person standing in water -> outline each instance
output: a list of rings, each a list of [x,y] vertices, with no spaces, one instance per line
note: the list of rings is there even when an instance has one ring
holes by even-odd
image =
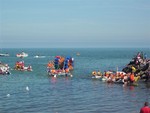
[[[150,113],[149,103],[147,102],[145,102],[144,105],[145,106],[140,109],[140,113]]]

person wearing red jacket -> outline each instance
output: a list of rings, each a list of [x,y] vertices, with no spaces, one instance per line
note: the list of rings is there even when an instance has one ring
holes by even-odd
[[[148,105],[150,104],[147,102],[145,102],[144,105],[145,106],[140,109],[140,113],[150,113],[150,109]]]

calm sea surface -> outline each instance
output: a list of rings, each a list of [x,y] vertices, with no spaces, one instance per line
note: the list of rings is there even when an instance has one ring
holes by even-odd
[[[145,101],[150,101],[150,84],[146,84],[142,82],[140,82],[138,87],[129,86],[124,88],[121,84],[108,84],[103,82],[99,80],[95,80],[91,79],[91,72],[94,70],[99,70],[103,71],[108,70],[116,70],[116,67],[118,67],[120,71],[131,59],[138,52],[142,51],[147,54],[148,57],[150,57],[150,49],[111,49],[94,48],[90,49],[49,49],[2,49],[1,53],[8,53],[11,55],[8,57],[0,57],[0,61],[8,64],[12,68],[11,73],[13,74],[6,76],[0,76],[0,113],[138,113],[140,109]],[[49,77],[46,72],[46,66],[49,60],[53,60],[56,55],[70,56],[74,57],[75,61],[73,74],[72,78],[68,77],[68,78],[63,77],[55,78]],[[13,70],[16,61],[20,61],[24,59],[25,65],[31,65],[33,68],[33,72],[21,72]],[[15,57],[16,54],[21,52],[23,51],[29,54],[29,57],[22,59]],[[45,58],[34,58],[35,55],[39,55],[46,56]],[[80,56],[76,56],[76,52],[80,52]],[[29,91],[26,90],[27,85],[29,87]],[[7,95],[10,94],[10,96]]]

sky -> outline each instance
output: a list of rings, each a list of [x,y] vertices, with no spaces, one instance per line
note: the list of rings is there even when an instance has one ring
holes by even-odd
[[[0,0],[0,47],[3,48],[74,48],[107,47],[150,47],[150,0]]]

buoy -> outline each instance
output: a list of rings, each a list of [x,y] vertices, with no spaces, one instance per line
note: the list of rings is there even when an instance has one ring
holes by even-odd
[[[5,95],[8,97],[10,97],[10,94]]]
[[[29,91],[29,87],[27,86],[26,85],[26,90]]]
[[[73,75],[70,75],[70,77],[73,77]]]

